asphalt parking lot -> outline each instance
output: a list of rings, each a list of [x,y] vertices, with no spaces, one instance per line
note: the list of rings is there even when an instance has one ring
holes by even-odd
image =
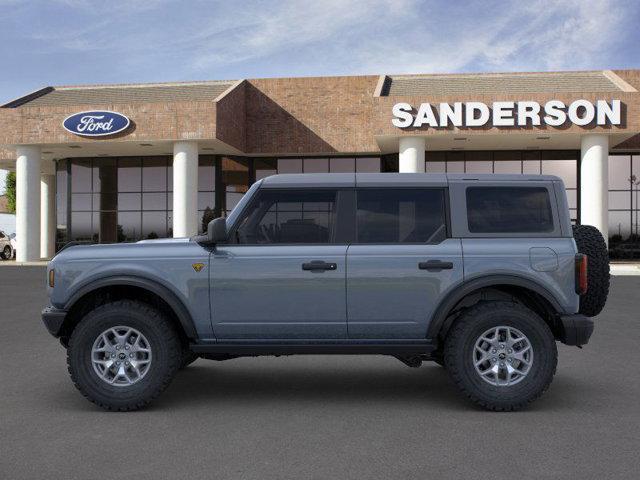
[[[82,398],[67,377],[64,349],[45,331],[38,314],[46,302],[43,267],[0,268],[1,313],[0,318],[0,478],[99,479],[127,478],[140,479],[186,478],[247,479],[415,479],[528,478],[631,479],[640,476],[640,354],[640,318],[639,312],[640,277],[615,277],[607,309],[600,315],[592,341],[584,350],[560,346],[559,370],[549,392],[525,412],[496,414],[476,409],[459,396],[442,368],[431,364],[410,370],[395,359],[382,357],[302,357],[241,359],[222,362],[199,360],[178,376],[170,387],[148,410],[131,413],[106,413]]]

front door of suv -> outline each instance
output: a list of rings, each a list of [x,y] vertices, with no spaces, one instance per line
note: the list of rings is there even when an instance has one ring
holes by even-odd
[[[463,265],[460,239],[448,238],[446,197],[447,191],[444,187],[422,188],[361,188],[357,189],[356,242],[349,246],[347,257],[347,295],[348,337],[354,339],[425,339],[428,323],[438,303],[450,287],[463,280]]]
[[[346,261],[347,241],[341,237],[339,205],[344,194],[352,198],[352,191],[335,189],[278,189],[262,188],[243,211],[231,231],[230,244],[217,245],[211,257],[211,309],[214,334],[219,339],[327,339],[346,338]]]

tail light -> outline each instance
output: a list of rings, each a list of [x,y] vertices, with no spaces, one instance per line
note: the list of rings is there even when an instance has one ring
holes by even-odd
[[[587,292],[588,288],[588,280],[587,276],[588,268],[588,259],[587,255],[581,254],[576,254],[575,259],[575,290],[578,295],[583,295]]]

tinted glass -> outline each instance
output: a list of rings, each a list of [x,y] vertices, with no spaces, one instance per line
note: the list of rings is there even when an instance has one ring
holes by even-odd
[[[554,230],[552,213],[547,189],[540,187],[471,187],[466,190],[467,211],[469,231],[473,233],[518,233],[549,232]]]
[[[236,236],[238,243],[245,244],[298,244],[333,243],[337,192],[333,190],[317,190],[313,191],[295,190],[270,191],[266,190],[260,193],[257,199],[242,216]]]
[[[438,243],[446,237],[444,193],[442,189],[364,189],[357,192],[357,238],[359,243]]]

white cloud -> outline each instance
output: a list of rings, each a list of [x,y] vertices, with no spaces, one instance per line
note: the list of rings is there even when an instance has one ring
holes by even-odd
[[[508,8],[490,9],[473,17],[473,22],[466,22],[463,29],[456,22],[448,28],[441,22],[443,28],[435,35],[424,32],[425,45],[409,47],[399,42],[381,42],[371,48],[364,48],[357,52],[362,60],[362,69],[366,71],[402,72],[453,72],[469,70],[495,71],[585,69],[607,67],[611,49],[619,37],[625,20],[625,7],[620,3],[592,0],[561,2],[539,0],[527,3],[510,3]]]
[[[216,23],[192,39],[198,43],[193,61],[193,66],[200,69],[227,63],[236,63],[288,51],[293,53],[298,49],[311,45],[316,45],[318,49],[330,48],[331,44],[339,44],[345,35],[351,39],[354,30],[358,30],[365,26],[369,29],[369,35],[374,35],[380,30],[376,27],[385,22],[388,26],[397,19],[404,18],[414,9],[416,2],[401,0],[329,0],[314,2],[302,2],[294,0],[288,0],[274,3],[271,8],[252,8],[239,12],[232,30],[220,28]],[[369,37],[364,37],[362,41],[367,41]]]
[[[27,38],[39,45],[38,51],[96,66],[123,81],[204,78],[228,78],[259,75],[266,65],[272,74],[337,74],[586,69],[610,67],[611,54],[620,38],[630,38],[639,7],[637,3],[607,0],[533,0],[525,2],[468,2],[401,0],[319,0],[312,2],[297,0],[251,0],[240,2],[193,0],[186,2],[171,0],[116,0],[100,3],[83,0],[58,0],[61,22],[43,19]]]

